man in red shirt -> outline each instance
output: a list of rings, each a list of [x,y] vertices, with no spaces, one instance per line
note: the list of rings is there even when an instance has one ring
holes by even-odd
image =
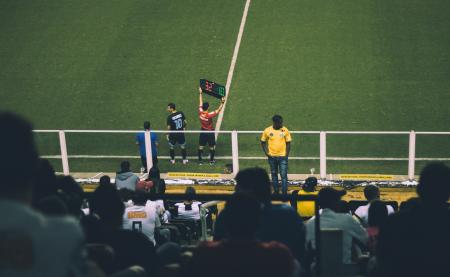
[[[201,125],[201,130],[212,131],[214,130],[213,122],[213,118],[218,115],[223,107],[226,99],[222,97],[220,106],[213,112],[208,112],[209,106],[209,102],[203,102],[202,95],[202,91],[199,87],[199,117]],[[202,158],[203,150],[204,146],[208,143],[210,150],[210,164],[214,164],[215,162],[214,158],[216,141],[215,140],[215,134],[212,132],[208,133],[200,133],[199,139],[199,143],[198,154],[199,164],[202,164]]]

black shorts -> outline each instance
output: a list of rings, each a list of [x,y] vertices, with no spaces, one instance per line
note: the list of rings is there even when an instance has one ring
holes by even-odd
[[[169,134],[169,145],[174,146],[178,143],[179,144],[183,146],[184,144],[185,146],[185,137],[183,133],[171,133],[173,134]]]
[[[215,146],[216,144],[215,138],[215,134],[213,133],[200,133],[199,140],[199,144],[200,146],[204,146],[207,144],[211,147]]]

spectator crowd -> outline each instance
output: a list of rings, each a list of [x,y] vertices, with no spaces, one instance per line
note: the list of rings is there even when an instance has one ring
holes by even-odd
[[[166,186],[157,167],[151,168],[146,178],[141,178],[133,173],[129,161],[122,162],[113,182],[109,176],[101,176],[99,185],[92,194],[86,195],[80,185],[70,176],[58,176],[48,161],[40,158],[34,141],[31,123],[12,113],[0,112],[0,209],[0,276],[248,276],[368,276],[372,277],[417,276],[448,276],[448,263],[450,259],[450,214],[448,202],[450,195],[450,168],[442,163],[430,163],[422,170],[417,189],[418,198],[411,199],[400,206],[400,210],[381,200],[379,187],[372,185],[365,186],[364,192],[367,202],[354,209],[341,199],[345,192],[328,186],[316,191],[317,179],[310,177],[304,184],[302,194],[317,195],[319,209],[316,214],[312,203],[298,208],[291,205],[271,201],[273,187],[265,169],[251,168],[241,170],[236,176],[235,192],[228,200],[222,212],[217,215],[215,209],[208,210],[207,217],[213,240],[194,244],[201,232],[200,216],[203,202],[197,201],[194,187],[187,187],[184,198],[174,202],[163,200],[148,200],[151,194],[161,195],[165,193]]]

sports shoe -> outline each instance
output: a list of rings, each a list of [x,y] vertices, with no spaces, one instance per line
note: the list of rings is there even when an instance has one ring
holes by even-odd
[[[171,165],[172,164],[175,164],[175,160],[170,160]]]
[[[210,165],[213,165],[217,162],[214,160],[210,160],[209,164],[210,162]]]
[[[188,162],[188,160],[186,159],[182,161],[183,164],[187,164]]]

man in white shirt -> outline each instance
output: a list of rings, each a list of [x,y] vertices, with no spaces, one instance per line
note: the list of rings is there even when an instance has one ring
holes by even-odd
[[[176,206],[178,210],[178,214],[177,219],[181,219],[200,220],[200,207],[202,203],[194,200],[196,193],[196,192],[195,188],[191,187],[187,187],[185,191],[186,197],[186,201],[185,201],[181,203],[176,203],[175,206]]]
[[[9,113],[0,113],[0,130],[4,131],[0,137],[0,190],[0,247],[0,276],[86,276],[86,266],[83,249],[84,237],[80,226],[74,218],[64,217],[45,217],[31,208],[31,199],[33,187],[33,176],[35,172],[38,159],[38,154],[34,142],[31,125],[21,118]]]
[[[136,196],[133,201],[134,204],[128,207],[126,207],[123,218],[123,228],[125,229],[137,231],[144,233],[156,246],[155,235],[155,228],[160,227],[161,225],[159,217],[157,213],[156,208],[154,203],[150,201],[146,203],[146,200],[143,192],[137,191]]]
[[[343,263],[348,264],[352,263],[351,256],[352,244],[354,240],[365,245],[367,242],[368,236],[366,231],[351,215],[336,212],[340,199],[345,193],[345,191],[339,191],[329,187],[327,187],[320,190],[318,196],[319,205],[322,209],[320,216],[320,225],[321,229],[336,228],[343,231]],[[310,243],[313,248],[315,247],[315,217],[312,217],[306,224],[306,246]]]
[[[376,200],[380,200],[380,193],[379,189],[376,185],[370,184],[364,188],[364,194],[369,203],[367,205],[361,206],[356,209],[355,214],[356,215],[360,218],[364,226],[368,226],[368,214],[370,205],[372,201]],[[388,211],[388,215],[394,213],[394,210],[392,206],[388,205],[386,205]]]

